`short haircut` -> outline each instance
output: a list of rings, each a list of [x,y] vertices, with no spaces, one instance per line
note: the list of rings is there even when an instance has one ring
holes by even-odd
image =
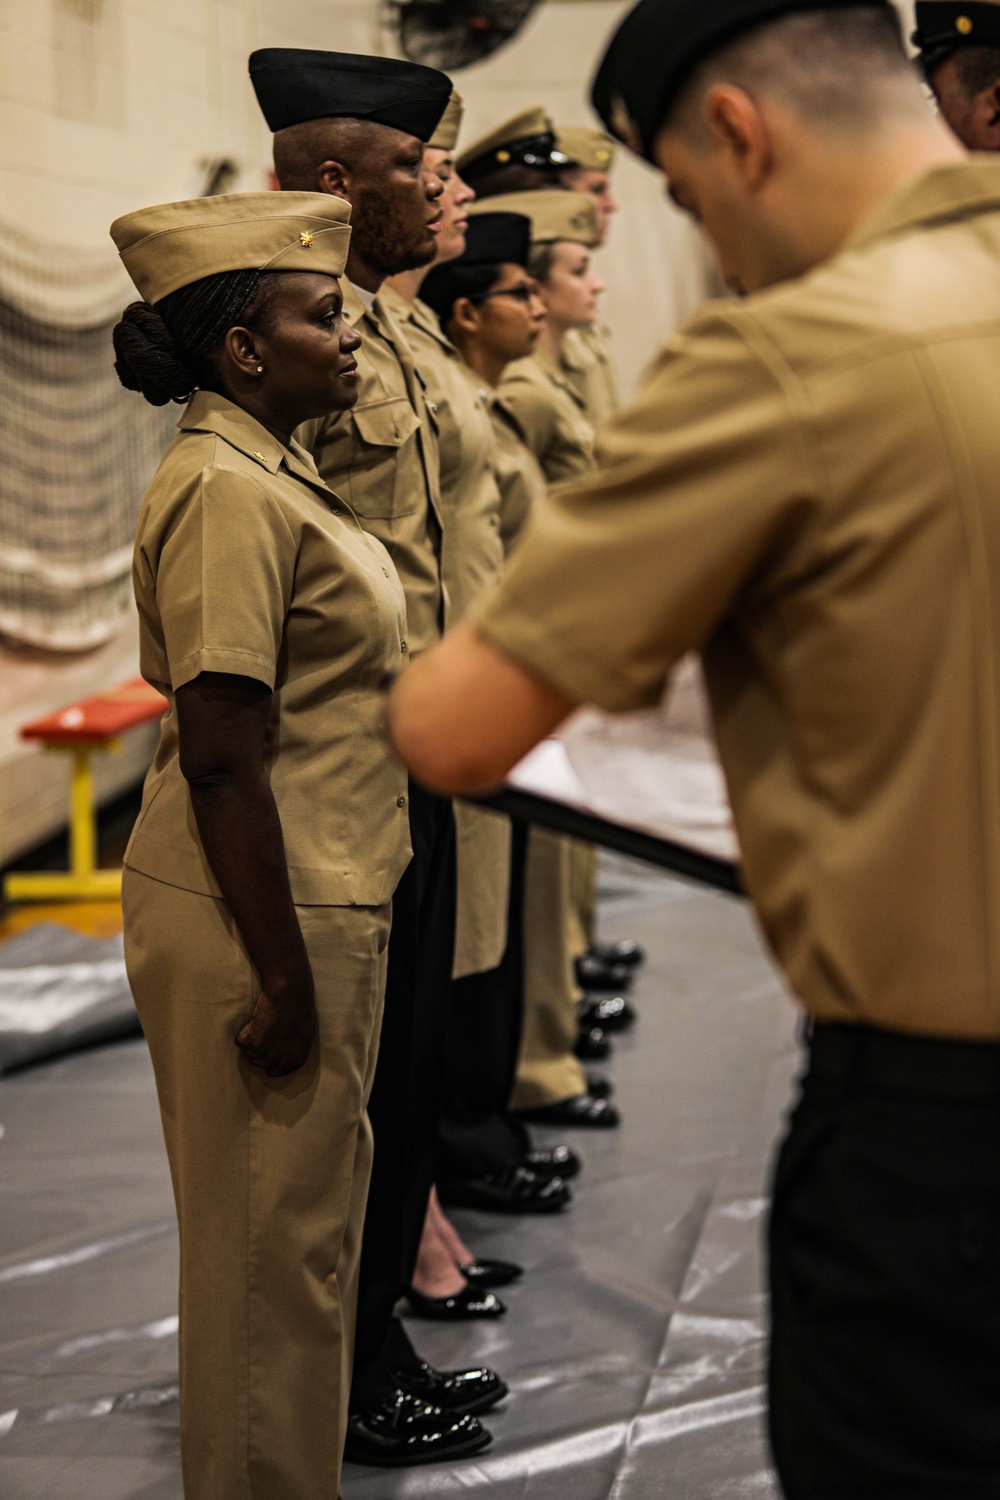
[[[717,83],[729,83],[745,90],[751,97],[770,96],[795,110],[805,121],[837,131],[855,132],[873,126],[892,108],[916,108],[923,103],[913,68],[907,56],[897,15],[886,8],[861,5],[849,8],[794,13],[760,25],[720,48],[697,65],[669,112],[666,124],[687,134],[702,134],[705,128],[700,109],[706,92]]]
[[[966,99],[969,103],[985,90],[994,86],[1000,79],[1000,47],[962,47],[953,54],[959,84]]]
[[[274,162],[275,174],[282,189],[286,191],[319,191],[317,173],[324,162],[334,160],[356,172],[362,170],[369,160],[380,133],[384,128],[375,123],[347,117],[325,117],[288,127],[277,132],[274,138]]]

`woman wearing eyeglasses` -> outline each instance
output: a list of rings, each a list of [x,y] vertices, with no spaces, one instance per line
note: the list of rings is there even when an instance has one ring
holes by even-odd
[[[423,290],[468,364],[495,388],[493,404],[504,506],[503,527],[507,551],[514,547],[535,501],[546,486],[585,471],[592,463],[593,434],[581,396],[560,364],[560,346],[567,330],[593,323],[601,285],[590,264],[590,249],[598,240],[598,223],[592,198],[565,190],[509,194],[471,208],[470,235],[484,219],[528,216],[532,243],[521,264],[462,270],[461,263],[433,274]],[[614,1127],[621,1117],[603,1092],[595,1093],[577,1055],[579,1017],[574,961],[586,943],[579,912],[591,902],[596,864],[588,846],[533,828],[528,848],[523,909],[523,1026],[512,1106],[525,1120],[565,1127]],[[468,278],[464,287],[453,280],[460,273]]]

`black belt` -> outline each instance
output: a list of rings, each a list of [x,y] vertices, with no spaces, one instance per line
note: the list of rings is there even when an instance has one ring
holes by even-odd
[[[950,1100],[996,1100],[1000,1105],[1000,1041],[973,1041],[909,1035],[861,1025],[814,1022],[808,1042],[810,1055],[809,1083],[831,1084],[850,1092],[868,1090]]]

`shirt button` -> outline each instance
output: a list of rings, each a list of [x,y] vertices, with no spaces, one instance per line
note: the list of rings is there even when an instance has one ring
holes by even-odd
[[[401,795],[397,798],[397,807],[402,808],[405,806],[406,802],[405,796]]]
[[[407,643],[404,640],[400,645],[401,653],[406,653],[408,649]]]
[[[390,577],[389,571],[383,567],[382,570],[385,577],[388,578]]]

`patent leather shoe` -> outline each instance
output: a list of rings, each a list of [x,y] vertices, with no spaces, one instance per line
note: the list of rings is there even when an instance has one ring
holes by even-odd
[[[492,1436],[472,1414],[448,1413],[407,1391],[398,1388],[374,1407],[352,1413],[347,1422],[345,1457],[350,1462],[383,1467],[401,1467],[448,1460],[479,1453],[489,1446]]]
[[[611,1080],[603,1076],[589,1073],[585,1076],[587,1080],[587,1089],[591,1096],[597,1099],[610,1099],[614,1093],[614,1085]]]
[[[646,952],[640,944],[630,939],[623,939],[613,942],[591,942],[588,948],[588,953],[606,964],[619,964],[635,969],[646,962]]]
[[[582,1061],[605,1061],[609,1059],[613,1050],[612,1042],[602,1028],[596,1027],[581,1027],[573,1050],[577,1058]]]
[[[586,992],[594,992],[605,993],[611,991],[618,992],[627,991],[633,982],[634,974],[633,968],[625,964],[608,963],[588,953],[574,960],[574,971],[577,983]]]
[[[478,1414],[498,1404],[508,1394],[508,1386],[495,1372],[487,1368],[478,1368],[454,1371],[439,1371],[423,1360],[417,1367],[394,1372],[400,1388],[450,1415]]]
[[[522,1165],[499,1173],[491,1174],[462,1183],[438,1183],[439,1200],[445,1207],[465,1207],[505,1213],[548,1213],[558,1211],[572,1201],[572,1189],[561,1177],[542,1178]]]
[[[588,1092],[551,1105],[525,1111],[518,1112],[518,1118],[526,1122],[561,1127],[600,1128],[614,1128],[620,1124],[620,1114],[616,1107],[605,1099],[598,1099]]]
[[[630,1002],[620,996],[607,996],[587,995],[578,1004],[577,1009],[580,1022],[583,1027],[598,1027],[606,1032],[622,1031],[632,1026],[637,1019],[637,1012]]]
[[[523,1267],[515,1263],[502,1260],[478,1257],[474,1261],[462,1264],[457,1267],[470,1283],[481,1289],[486,1289],[506,1286],[520,1279],[523,1274]]]
[[[539,1176],[545,1178],[559,1177],[566,1181],[577,1177],[582,1169],[582,1161],[578,1154],[569,1147],[561,1144],[555,1146],[534,1148],[522,1158],[522,1165]]]
[[[491,1291],[481,1289],[469,1283],[459,1292],[451,1296],[435,1298],[425,1296],[410,1287],[407,1293],[407,1299],[413,1312],[419,1317],[443,1321],[467,1321],[477,1319],[492,1319],[504,1315],[508,1309]]]

